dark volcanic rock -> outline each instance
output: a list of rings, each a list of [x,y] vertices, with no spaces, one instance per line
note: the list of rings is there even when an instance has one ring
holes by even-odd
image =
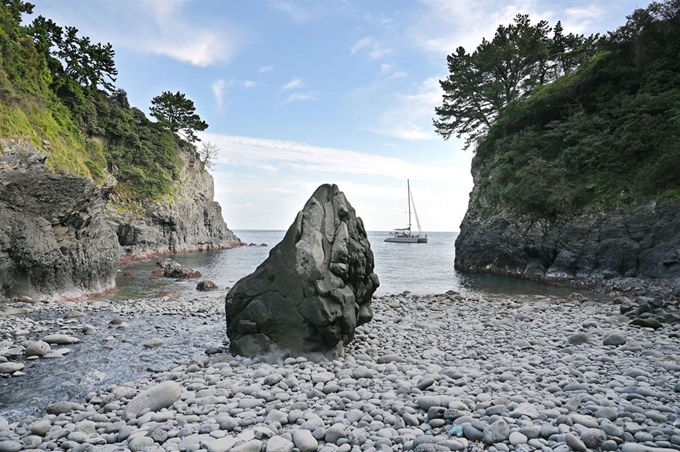
[[[104,215],[105,198],[113,187],[99,188],[86,178],[53,174],[45,165],[47,157],[29,144],[3,140],[0,144],[4,149],[0,154],[0,292],[8,297],[30,296],[36,298],[80,297],[86,294],[101,292],[115,287],[115,275],[119,264],[120,252],[116,236],[109,226]]]
[[[634,205],[623,208],[584,213],[551,219],[532,219],[518,216],[485,198],[481,183],[474,171],[475,183],[468,209],[455,244],[455,268],[460,271],[483,272],[574,287],[584,287],[608,293],[652,294],[671,299],[680,298],[680,204],[670,198]]]
[[[273,352],[282,349],[295,355],[317,352],[327,353],[327,357],[342,354],[342,346],[353,340],[355,327],[372,320],[371,297],[379,285],[378,277],[373,273],[374,263],[373,254],[362,222],[337,186],[325,184],[319,187],[298,214],[282,241],[271,250],[269,256],[254,272],[237,282],[227,295],[225,303],[228,335],[232,352],[248,356]]]
[[[198,278],[202,276],[200,272],[184,266],[181,264],[169,258],[166,258],[156,263],[163,271],[163,275],[168,278],[187,279]]]
[[[200,281],[197,285],[196,290],[201,291],[213,291],[218,289],[218,287],[214,282],[207,280],[202,280],[204,281]]]

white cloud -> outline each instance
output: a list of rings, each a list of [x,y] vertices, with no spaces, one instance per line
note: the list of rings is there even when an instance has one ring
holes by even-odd
[[[265,66],[263,66],[259,68],[258,72],[260,73],[264,73],[273,71],[273,66],[269,65]]]
[[[471,153],[464,154],[469,164],[458,167],[451,162],[431,162],[417,157],[415,164],[402,159],[341,149],[316,146],[295,142],[201,133],[201,138],[217,144],[221,150],[215,178],[216,200],[220,202],[231,227],[240,228],[264,228],[287,229],[312,192],[322,183],[336,183],[345,194],[369,230],[389,230],[399,226],[406,197],[406,179],[410,179],[421,222],[425,230],[456,230],[462,220],[468,200],[467,195],[472,187],[472,180],[468,170]],[[256,208],[247,209],[248,204]]]
[[[246,88],[252,88],[256,87],[257,83],[254,81],[249,80],[245,80],[243,83],[243,86]]]
[[[382,47],[381,44],[372,37],[368,36],[359,40],[350,47],[350,52],[352,55],[360,51],[362,51],[366,53],[370,59],[379,59],[383,57],[391,51]]]
[[[562,21],[565,28],[571,31],[579,33],[587,33],[592,27],[593,22],[601,18],[605,12],[603,8],[593,4],[583,8],[567,8],[565,11],[566,16]]]
[[[297,142],[203,133],[200,139],[212,141],[221,149],[218,159],[221,164],[253,167],[272,171],[291,170],[314,172],[341,173],[359,175],[383,176],[400,179],[410,179],[451,184],[459,176],[467,176],[468,169],[443,166],[432,166],[424,164],[415,164],[395,158],[342,149],[317,146]]]
[[[441,90],[437,78],[433,77],[425,80],[421,85],[417,86],[414,92],[396,95],[396,103],[392,105],[379,117],[378,124],[372,131],[377,133],[407,140],[415,140],[436,139],[437,137],[432,127],[431,123],[434,112],[434,107],[441,102]]]
[[[492,39],[499,24],[510,24],[517,14],[529,14],[533,23],[546,19],[552,26],[560,19],[566,32],[587,33],[604,30],[592,30],[597,22],[605,18],[608,4],[600,0],[595,0],[587,6],[579,7],[571,7],[569,2],[558,3],[545,0],[516,0],[512,2],[501,0],[477,0],[473,2],[466,0],[420,0],[426,7],[425,12],[411,27],[412,42],[427,51],[440,56],[452,53],[457,47],[462,46],[469,52],[473,51],[481,42],[482,37]]]
[[[300,88],[304,86],[304,84],[301,78],[296,77],[286,84],[281,88],[282,91]]]
[[[229,87],[233,84],[233,81],[229,81],[222,79],[215,82],[211,85],[211,89],[213,92],[219,110],[221,110],[224,105],[224,96]]]
[[[147,9],[151,9],[156,16],[169,16],[174,14],[179,11],[186,1],[184,0],[139,0],[139,5],[143,8]]]
[[[274,9],[285,13],[294,21],[298,23],[305,23],[318,18],[330,16],[336,18],[341,15],[351,13],[356,9],[349,0],[328,0],[324,1],[312,0],[267,0],[267,4]]]
[[[317,100],[317,96],[311,93],[295,92],[289,95],[282,103],[284,104],[293,102],[302,101],[306,101]]]
[[[140,48],[148,53],[154,53],[159,54],[198,66],[205,67],[221,62],[228,62],[233,52],[233,49],[227,39],[220,32],[202,31],[193,31],[185,34],[184,38],[177,39],[167,36],[162,39],[152,39],[140,42]]]
[[[186,11],[190,3],[185,0],[121,0],[113,2],[106,0],[89,0],[75,7],[75,2],[69,7],[61,1],[59,8],[67,13],[59,15],[65,19],[65,24],[76,23],[83,33],[96,40],[113,43],[115,49],[124,48],[142,54],[159,55],[197,66],[204,67],[229,61],[243,43],[235,26],[228,24],[224,24],[218,28],[206,22],[197,23]]]
[[[308,10],[303,8],[298,4],[294,2],[290,1],[280,0],[269,0],[268,3],[272,8],[282,11],[288,14],[294,21],[302,23],[306,22],[312,18],[313,16],[312,12]]]
[[[529,13],[533,21],[549,18],[543,14],[539,14],[536,5],[538,0],[520,0],[510,3],[500,0],[479,0],[472,2],[465,0],[421,0],[427,8],[426,13],[416,25],[411,30],[414,35],[414,42],[430,52],[440,55],[446,55],[452,53],[457,47],[462,46],[469,52],[475,49],[483,37],[492,38],[498,25],[510,23],[515,15],[519,13]]]

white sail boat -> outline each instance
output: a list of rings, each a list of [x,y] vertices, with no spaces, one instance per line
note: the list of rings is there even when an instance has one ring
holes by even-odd
[[[421,228],[411,193],[409,180],[407,180],[408,198],[408,227],[395,229],[391,234],[391,236],[385,239],[385,242],[404,243],[427,243],[428,241],[427,235],[423,234]],[[413,211],[415,218],[418,232],[416,233],[411,230],[411,207],[413,207]]]

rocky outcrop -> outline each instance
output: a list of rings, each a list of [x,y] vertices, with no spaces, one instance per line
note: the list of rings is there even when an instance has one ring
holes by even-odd
[[[1,139],[0,168],[0,294],[8,297],[59,298],[80,297],[86,294],[102,292],[115,286],[114,278],[119,265],[120,251],[116,235],[109,226],[104,215],[106,197],[112,187],[101,189],[86,178],[53,174],[45,165],[47,156],[28,144]]]
[[[201,277],[201,273],[193,269],[186,267],[179,263],[168,258],[166,258],[156,263],[163,271],[163,276],[168,278],[185,279],[190,279],[197,278]]]
[[[331,357],[343,354],[342,346],[353,340],[356,326],[366,323],[372,319],[371,299],[380,282],[373,272],[374,264],[373,256],[363,223],[337,186],[325,184],[319,187],[298,214],[282,241],[272,249],[268,258],[251,274],[238,281],[227,295],[225,304],[228,335],[232,352],[247,356],[280,351],[297,355],[319,352]]]
[[[134,209],[121,208],[122,200],[113,198],[109,205],[108,215],[123,250],[123,264],[135,259],[145,258],[170,253],[213,250],[241,245],[240,240],[227,226],[223,218],[220,205],[214,201],[214,184],[212,176],[204,170],[193,149],[184,147],[182,151],[182,168],[175,200],[168,203],[142,203]]]
[[[574,287],[582,287],[607,293],[625,293],[631,295],[655,295],[667,298],[680,298],[680,204],[670,199],[659,200],[607,211],[591,212],[549,220],[522,218],[486,202],[479,186],[479,181],[475,180],[475,187],[471,195],[468,211],[461,225],[461,231],[456,240],[455,268],[460,271],[483,272]]]
[[[632,319],[629,324],[644,327],[657,329],[662,328],[664,324],[668,324],[675,325],[680,323],[680,308],[676,302],[665,302],[657,298],[639,296],[632,300],[626,297],[619,297],[614,300],[615,303],[620,304],[620,313]]]

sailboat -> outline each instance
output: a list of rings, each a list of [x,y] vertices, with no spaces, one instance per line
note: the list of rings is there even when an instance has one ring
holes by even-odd
[[[410,181],[407,179],[408,201],[408,227],[395,229],[391,234],[391,236],[385,239],[385,242],[404,243],[427,243],[428,241],[427,235],[423,234],[421,228],[410,188]],[[413,207],[413,211],[415,218],[418,232],[416,233],[411,231],[411,207]]]

